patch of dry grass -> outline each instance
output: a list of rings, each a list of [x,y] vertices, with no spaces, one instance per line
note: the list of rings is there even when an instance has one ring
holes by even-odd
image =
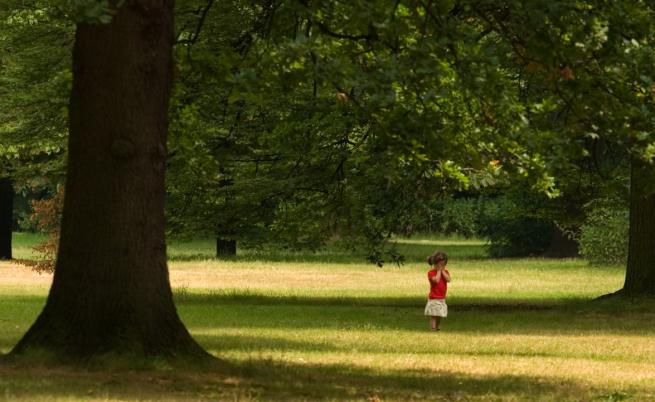
[[[257,261],[228,261],[207,260],[190,262],[170,262],[171,279],[174,287],[185,287],[210,291],[249,291],[285,295],[310,295],[314,297],[406,297],[423,298],[426,293],[425,263],[410,262],[399,268],[395,266],[374,267],[369,264],[292,263]],[[479,299],[512,300],[549,300],[556,302],[568,298],[593,298],[620,288],[623,280],[623,271],[617,268],[589,268],[584,261],[576,260],[559,261],[538,259],[521,259],[517,260],[471,260],[453,261],[448,265],[454,279],[449,290],[449,296],[452,301]]]

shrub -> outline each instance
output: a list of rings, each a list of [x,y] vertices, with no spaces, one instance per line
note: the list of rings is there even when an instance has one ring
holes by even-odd
[[[488,253],[494,257],[513,257],[537,255],[542,254],[549,246],[554,226],[552,222],[540,216],[541,203],[537,200],[533,201],[509,196],[501,196],[492,198],[486,197],[450,199],[437,201],[431,208],[429,216],[419,227],[430,232],[439,232],[445,234],[456,234],[466,237],[484,237],[489,240]]]
[[[52,198],[32,201],[32,207],[33,211],[29,219],[36,229],[47,234],[48,236],[45,241],[33,247],[33,249],[38,256],[36,260],[20,260],[19,263],[27,266],[38,272],[53,272],[54,270],[59,241],[60,231],[60,224],[63,206],[64,191],[62,186]]]
[[[482,205],[484,205],[484,200],[481,198],[463,198],[450,200],[442,203],[441,208],[438,225],[439,231],[445,234],[450,234],[454,233],[469,238],[479,235],[479,222]]]
[[[542,254],[549,245],[553,227],[552,223],[539,217],[535,212],[530,210],[507,197],[501,197],[485,201],[479,220],[479,234],[489,239],[488,253],[493,257],[509,257],[530,256]]]
[[[589,261],[591,265],[625,264],[627,260],[629,232],[629,210],[621,201],[610,199],[601,199],[588,204],[586,220],[582,226],[579,240],[581,255]]]

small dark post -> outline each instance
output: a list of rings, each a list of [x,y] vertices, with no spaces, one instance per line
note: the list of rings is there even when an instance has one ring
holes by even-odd
[[[0,260],[8,260],[12,259],[12,240],[13,218],[13,204],[14,192],[11,179],[7,178],[0,178]]]
[[[236,240],[225,239],[221,238],[217,238],[216,243],[216,257],[227,256],[236,256],[237,242]]]

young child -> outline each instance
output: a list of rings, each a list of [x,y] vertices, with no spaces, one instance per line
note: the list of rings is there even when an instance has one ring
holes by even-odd
[[[439,331],[439,326],[441,317],[446,317],[448,310],[445,301],[447,290],[447,285],[451,278],[446,266],[448,260],[447,256],[444,252],[438,251],[427,258],[427,262],[433,267],[427,273],[430,284],[430,290],[427,303],[425,309],[425,315],[430,317],[430,329],[434,331]]]

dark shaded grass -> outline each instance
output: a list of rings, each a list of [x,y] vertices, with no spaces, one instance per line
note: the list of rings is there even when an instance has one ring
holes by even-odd
[[[602,394],[599,390],[587,389],[573,382],[567,381],[554,382],[543,379],[520,376],[502,376],[479,378],[450,372],[439,367],[439,361],[434,361],[435,370],[392,370],[384,374],[350,366],[338,365],[303,365],[270,363],[263,365],[257,361],[252,361],[243,366],[244,372],[249,378],[277,378],[275,382],[252,382],[260,391],[264,400],[270,395],[281,396],[285,399],[334,400],[351,399],[358,400],[375,399],[400,401],[405,400],[504,400],[513,398],[541,400],[573,400],[586,397],[590,399],[596,394]]]
[[[364,306],[301,304],[292,305],[238,304],[232,302],[225,304],[180,304],[181,315],[189,327],[205,328],[302,329],[337,329],[398,330],[424,332],[426,327],[422,304],[397,306]],[[540,308],[511,305],[462,305],[452,304],[449,309],[450,319],[445,319],[443,329],[451,333],[554,335],[583,335],[601,332],[607,334],[636,335],[655,334],[655,312],[637,309],[622,311],[621,315],[616,315],[612,309],[608,310],[590,303],[572,303],[567,305],[553,305]]]
[[[389,400],[393,401],[424,400],[444,401],[457,400],[556,400],[560,401],[605,399],[611,395],[610,391],[586,387],[571,381],[560,381],[516,375],[506,375],[482,378],[450,372],[439,368],[439,363],[435,360],[435,370],[390,370],[386,373],[345,365],[279,363],[264,359],[252,359],[245,362],[226,366],[221,363],[201,371],[127,371],[99,372],[60,368],[23,367],[0,362],[0,399],[8,400],[18,398],[30,400],[45,398],[64,398],[70,400],[85,400],[90,398],[146,400],[294,400]],[[623,396],[643,398],[648,395],[630,394],[623,392]]]
[[[425,297],[418,296],[398,297],[382,297],[322,296],[268,295],[255,292],[239,291],[219,291],[204,293],[193,293],[183,290],[175,295],[176,302],[186,304],[233,305],[233,304],[252,305],[268,305],[272,306],[279,305],[288,306],[292,305],[313,306],[407,307],[412,308],[425,305]],[[448,305],[459,310],[482,310],[486,311],[513,310],[538,310],[551,309],[558,306],[573,304],[578,305],[587,305],[590,301],[582,298],[566,299],[559,299],[555,300],[551,298],[517,299],[457,297],[448,298]]]

